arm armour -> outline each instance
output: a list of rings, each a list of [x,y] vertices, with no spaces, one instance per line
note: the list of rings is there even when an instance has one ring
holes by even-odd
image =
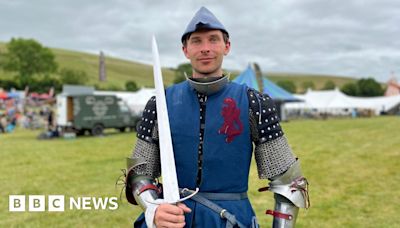
[[[269,179],[271,181],[267,189],[274,192],[275,204],[275,210],[267,210],[267,214],[274,215],[273,227],[282,227],[287,228],[294,227],[299,207],[304,208],[309,208],[308,187],[308,181],[302,176],[299,163],[296,157],[294,156],[280,125],[279,120],[273,100],[268,95],[260,93],[252,89],[248,89],[248,95],[250,107],[249,111],[251,132],[251,136],[255,146],[255,158],[260,179]]]
[[[138,203],[145,211],[148,205],[147,202],[157,199],[160,192],[160,188],[156,180],[161,174],[158,139],[156,107],[155,97],[152,97],[148,102],[143,112],[142,118],[137,127],[137,141],[132,154],[127,160],[126,193],[126,197],[130,203],[137,205]]]
[[[279,120],[273,100],[267,94],[262,94],[252,89],[248,89],[248,95],[250,107],[249,111],[251,132],[253,142],[255,143],[255,159],[257,164],[258,174],[260,179],[270,179],[283,173],[286,171],[295,163],[296,159],[293,154],[280,125]]]

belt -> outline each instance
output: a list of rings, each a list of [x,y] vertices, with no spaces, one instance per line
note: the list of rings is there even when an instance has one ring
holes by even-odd
[[[234,226],[238,226],[241,228],[245,228],[245,226],[236,219],[236,217],[225,209],[216,204],[209,200],[238,200],[245,199],[247,198],[247,194],[246,192],[242,193],[216,193],[202,192],[198,192],[198,193],[191,197],[191,199],[209,208],[213,211],[220,215],[221,219],[227,219],[226,228],[233,228]],[[187,196],[193,193],[193,191],[186,189],[181,189],[181,193],[183,196]]]
[[[248,198],[247,193],[248,192],[236,193],[219,193],[203,192],[199,192],[195,195],[197,195],[201,196],[209,200],[219,200],[223,201],[230,200],[239,200],[246,199]]]

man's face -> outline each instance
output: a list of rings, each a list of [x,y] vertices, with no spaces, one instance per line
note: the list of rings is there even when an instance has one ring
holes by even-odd
[[[193,77],[220,76],[222,75],[222,68],[223,57],[229,53],[230,47],[230,42],[228,41],[225,43],[223,39],[223,33],[219,30],[206,30],[202,31],[199,31],[192,33],[186,43],[183,47],[183,51],[186,57],[190,60],[193,70]]]

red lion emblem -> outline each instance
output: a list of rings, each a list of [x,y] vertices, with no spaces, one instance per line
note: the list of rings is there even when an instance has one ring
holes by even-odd
[[[224,123],[223,124],[218,131],[219,134],[223,134],[227,135],[226,140],[227,144],[233,141],[234,137],[240,134],[243,130],[243,125],[240,120],[240,110],[237,106],[235,100],[231,98],[225,98],[223,102],[225,104],[223,105],[221,115],[222,115],[224,119]]]

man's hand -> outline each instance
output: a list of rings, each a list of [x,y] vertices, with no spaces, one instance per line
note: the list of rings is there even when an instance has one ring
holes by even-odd
[[[158,206],[155,213],[154,222],[157,227],[158,228],[164,227],[173,228],[181,228],[185,226],[185,220],[184,213],[190,213],[191,209],[186,206],[186,205],[182,203],[178,203],[177,205],[166,204],[162,204]]]

